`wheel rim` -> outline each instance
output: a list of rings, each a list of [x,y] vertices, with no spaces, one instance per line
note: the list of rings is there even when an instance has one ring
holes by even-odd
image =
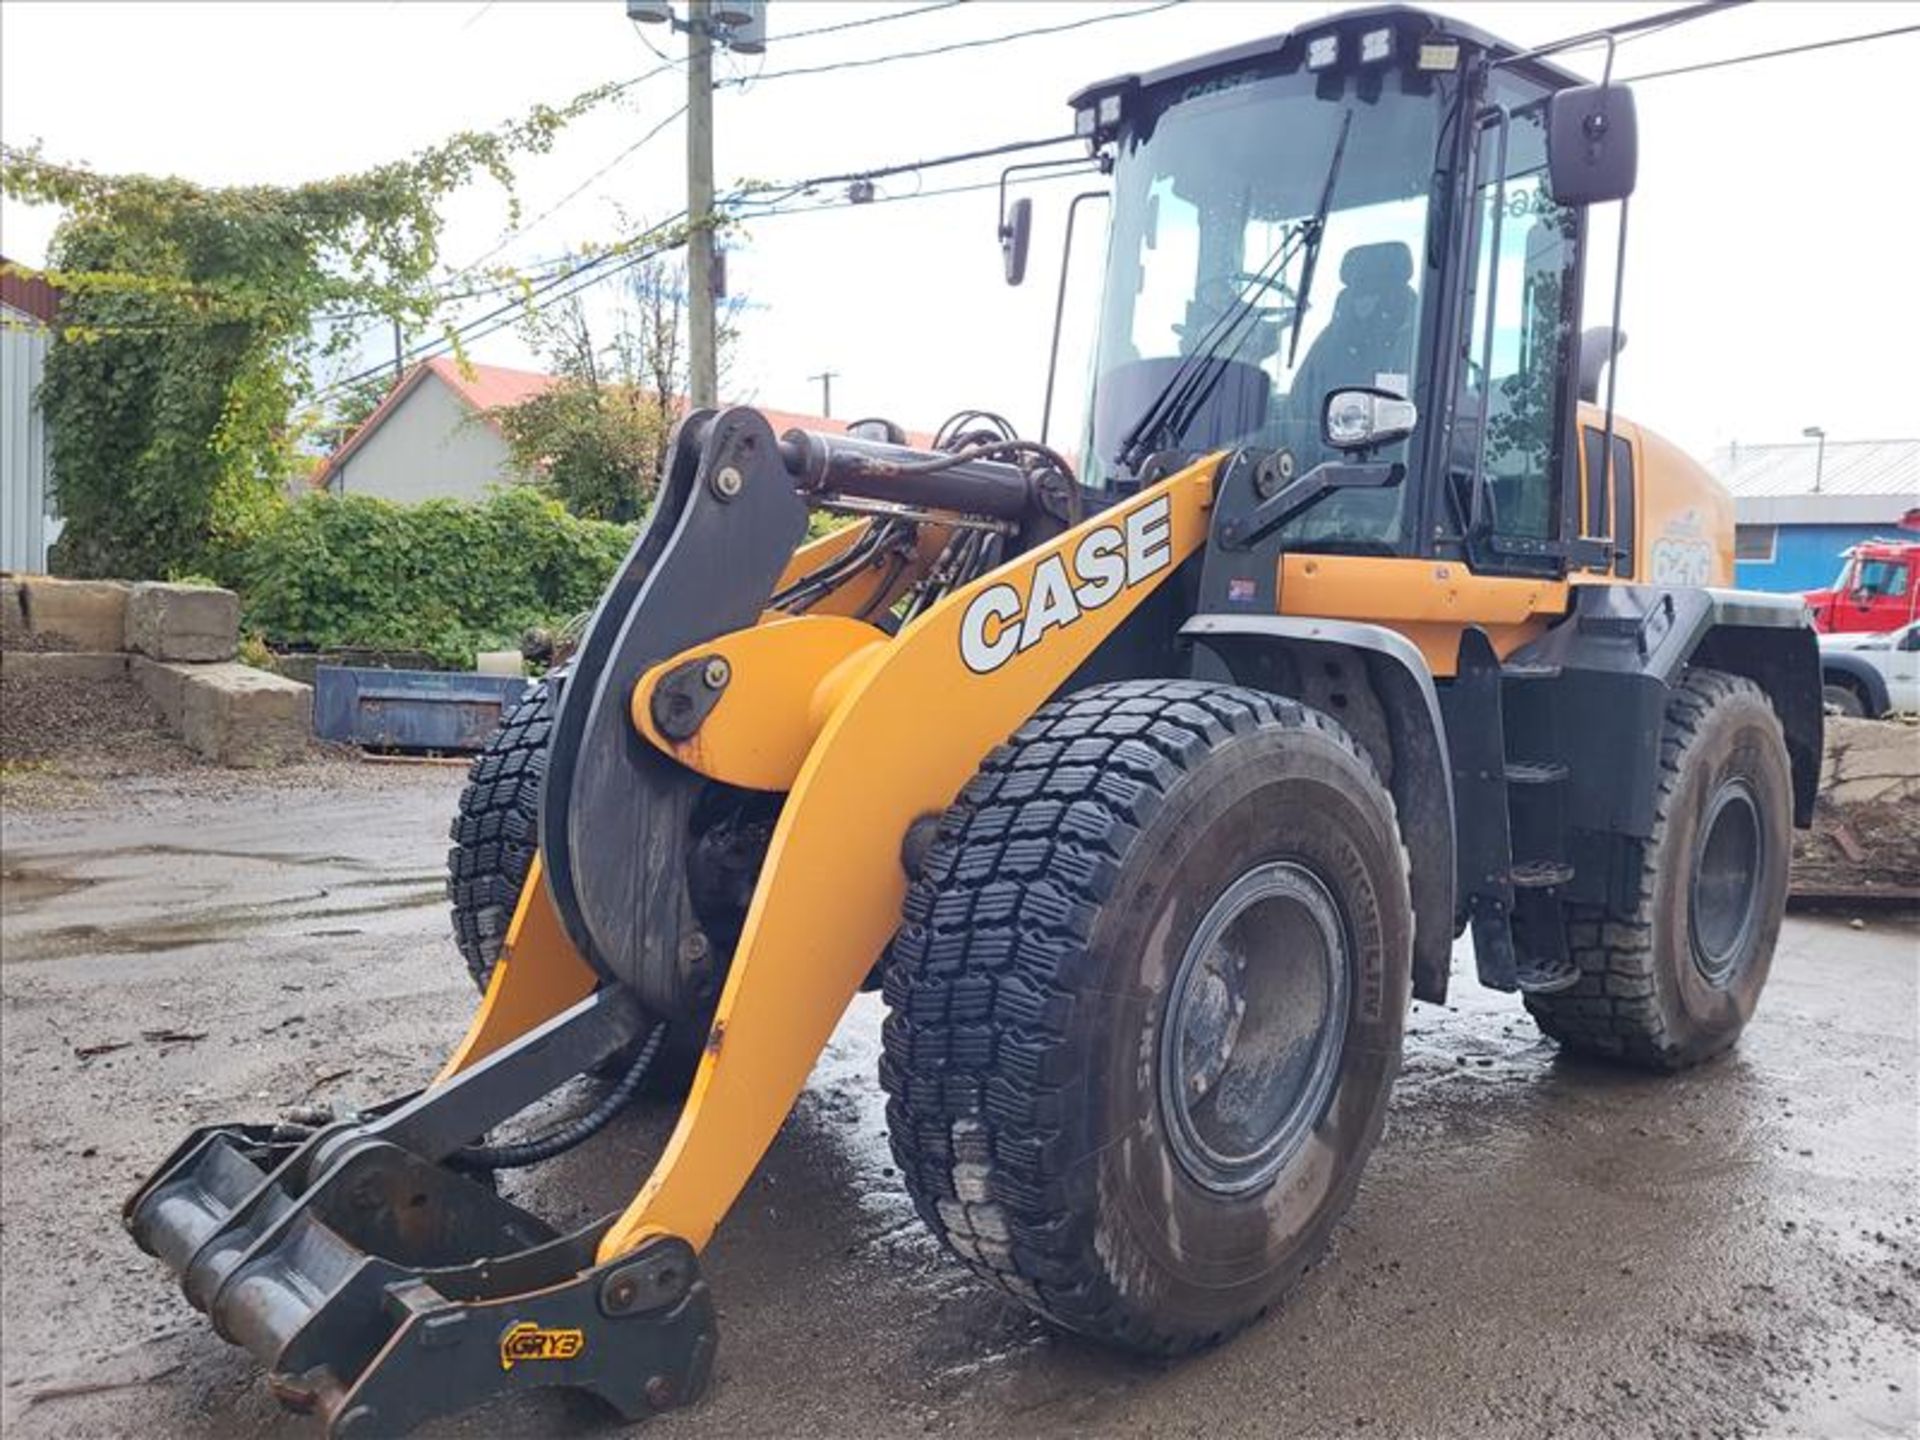
[[[1765,845],[1756,796],[1747,781],[1736,777],[1724,784],[1716,794],[1700,827],[1694,862],[1689,911],[1690,947],[1694,966],[1710,985],[1723,988],[1734,976],[1755,923]]]
[[[1179,964],[1162,1022],[1158,1050],[1158,1088],[1170,1144],[1181,1165],[1198,1185],[1218,1193],[1237,1194],[1264,1184],[1286,1164],[1323,1114],[1338,1078],[1350,993],[1347,932],[1329,891],[1312,872],[1293,862],[1268,862],[1252,868],[1228,886],[1204,915]]]

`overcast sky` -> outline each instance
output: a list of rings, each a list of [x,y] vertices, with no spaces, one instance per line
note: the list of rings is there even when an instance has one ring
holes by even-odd
[[[1619,406],[1699,454],[1722,443],[1790,440],[1815,423],[1837,439],[1920,435],[1920,161],[1920,33],[1639,86],[1640,174],[1630,229]],[[623,1],[365,0],[361,3],[65,4],[0,3],[0,138],[107,170],[172,172],[206,183],[299,181],[354,170],[660,64],[645,42],[681,59],[684,39],[628,22]],[[1032,268],[1019,290],[1001,282],[993,191],[762,219],[731,240],[730,286],[748,303],[733,396],[793,410],[818,410],[817,371],[833,368],[835,415],[884,413],[923,429],[964,405],[1003,410],[1030,434],[1038,424],[1066,202],[1085,179],[1037,187]],[[1343,6],[1203,0],[1060,34],[826,75],[779,78],[776,71],[935,46],[1139,6],[988,0],[784,44],[781,35],[917,6],[771,0],[767,55],[718,59],[721,77],[760,80],[720,90],[715,103],[718,181],[795,179],[1066,131],[1065,96],[1082,83],[1297,27]],[[1621,76],[1920,22],[1920,4],[1758,3],[1622,45]],[[684,204],[684,127],[677,122],[495,257],[524,265],[671,215]],[[657,76],[573,128],[521,173],[525,215],[539,216],[685,101],[682,71]],[[1530,45],[1670,5],[1457,3],[1439,9]],[[1055,439],[1076,429],[1099,251],[1096,225],[1077,244]],[[450,204],[442,254],[455,267],[490,250],[507,230],[501,193],[483,186]],[[0,248],[16,260],[42,262],[56,216],[8,203],[0,213]],[[996,177],[988,162],[886,181],[883,197]],[[1591,260],[1587,323],[1606,321],[1611,245]],[[475,345],[476,359],[529,365],[526,344],[510,329]],[[1598,50],[1564,62],[1597,75]],[[390,338],[373,333],[367,358],[391,352]]]

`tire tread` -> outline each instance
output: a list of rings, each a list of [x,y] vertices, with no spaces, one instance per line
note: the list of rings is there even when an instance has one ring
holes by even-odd
[[[1222,741],[1262,726],[1315,732],[1351,754],[1378,783],[1369,758],[1336,720],[1291,700],[1251,690],[1190,681],[1156,680],[1105,684],[1046,705],[988,757],[946,814],[907,898],[885,971],[882,1074],[893,1155],[918,1213],[936,1237],[979,1276],[1073,1330],[1147,1354],[1174,1355],[1217,1342],[1229,1331],[1198,1335],[1162,1326],[1128,1306],[1093,1257],[1087,1177],[1070,1150],[1069,1129],[1082,1058],[1070,1034],[1078,994],[1096,982],[1089,942],[1103,903],[1113,895],[1130,842],[1150,823],[1182,776]]]
[[[449,828],[447,891],[455,940],[475,984],[484,991],[500,951],[538,844],[537,818],[554,710],[552,683],[541,679],[508,710],[486,748],[470,764],[467,783]]]
[[[1569,904],[1566,908],[1569,952],[1582,978],[1566,991],[1524,996],[1525,1006],[1543,1032],[1570,1051],[1667,1072],[1690,1068],[1728,1049],[1738,1036],[1730,1033],[1722,1044],[1703,1053],[1687,1049],[1672,1032],[1657,994],[1655,887],[1672,811],[1693,750],[1712,711],[1743,694],[1767,703],[1764,691],[1749,678],[1704,668],[1690,669],[1669,700],[1661,739],[1660,772],[1652,834],[1640,847],[1630,905]]]

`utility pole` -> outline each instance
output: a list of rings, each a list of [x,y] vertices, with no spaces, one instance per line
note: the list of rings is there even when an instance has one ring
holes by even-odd
[[[718,404],[714,281],[712,60],[714,35],[711,0],[688,0],[688,190],[687,219],[689,227],[690,402],[694,409]]]
[[[822,418],[832,418],[831,397],[831,381],[841,373],[828,369],[818,374],[809,376],[809,380],[818,380],[822,387],[822,405],[821,414]]]
[[[688,35],[687,180],[689,363],[689,400],[694,408],[717,405],[716,301],[724,290],[724,269],[716,262],[713,163],[713,55],[716,43],[742,54],[762,54],[766,46],[765,0],[686,0],[687,17],[684,22],[674,15],[674,0],[626,0],[627,17],[640,24],[663,24]]]
[[[392,323],[394,354],[394,380],[397,385],[404,373],[404,347],[402,326],[399,318],[393,318]]]

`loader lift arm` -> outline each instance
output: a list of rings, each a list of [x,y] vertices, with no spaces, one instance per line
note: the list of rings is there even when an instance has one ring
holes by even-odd
[[[692,1399],[704,1385],[717,1341],[712,1306],[696,1258],[761,1160],[835,1025],[896,929],[907,882],[902,845],[913,822],[942,812],[988,752],[1059,688],[1205,543],[1217,463],[1203,460],[1104,512],[1069,526],[1077,501],[1013,466],[791,434],[777,441],[756,411],[736,410],[684,423],[660,503],[595,615],[566,686],[550,752],[540,849],[485,996],[469,1030],[429,1089],[313,1131],[223,1124],[195,1133],[126,1204],[125,1222],[142,1247],[165,1258],[222,1335],[261,1357],[283,1402],[322,1415],[335,1435],[392,1434],[498,1391],[557,1385],[589,1390],[631,1418]],[[459,1152],[555,1088],[633,1043],[658,1016],[698,1004],[703,931],[686,903],[680,839],[698,785],[787,790],[681,1119],[653,1171],[626,1209],[563,1235],[467,1174]],[[880,554],[846,565],[894,514],[876,513],[860,536],[818,543],[816,594],[795,558],[809,497],[921,503],[904,567]],[[688,674],[722,680],[691,723],[670,701]],[[968,578],[955,554],[998,556],[973,537],[990,535],[1017,555]],[[864,620],[878,596],[916,614],[894,634]],[[938,736],[923,723],[931,702],[942,706]]]

